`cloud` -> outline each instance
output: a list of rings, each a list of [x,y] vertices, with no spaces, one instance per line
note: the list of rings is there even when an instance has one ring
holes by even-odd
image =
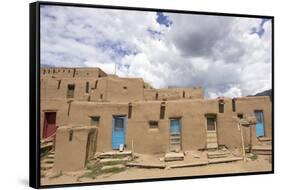
[[[238,97],[256,93],[271,88],[271,20],[251,18],[214,16],[133,11],[86,8],[50,6],[43,6],[41,10],[41,63],[56,66],[70,66],[75,67],[84,66],[99,67],[109,73],[114,73],[116,67],[116,72],[119,76],[136,77],[141,77],[147,82],[158,88],[172,86],[182,87],[201,86],[205,89],[206,97],[211,98],[221,96]]]

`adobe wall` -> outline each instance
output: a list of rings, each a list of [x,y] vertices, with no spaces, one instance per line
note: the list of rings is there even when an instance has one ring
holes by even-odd
[[[45,77],[62,78],[77,78],[86,77],[95,78],[106,77],[107,75],[105,72],[98,68],[72,68],[56,67],[50,68],[46,67],[42,67],[40,71],[40,73],[41,77]]]
[[[95,143],[90,143],[90,141],[95,141],[95,135],[90,136],[91,139],[88,138],[90,134],[93,134],[97,132],[96,127],[90,126],[67,126],[62,126],[57,130],[56,137],[56,145],[54,163],[54,171],[58,172],[77,171],[84,169],[88,158],[88,154],[93,154],[94,147],[90,147]]]
[[[204,92],[202,88],[200,87],[195,87],[193,88],[177,88],[159,89],[144,89],[144,100],[162,100],[160,101],[166,100],[170,100],[189,99],[203,99],[204,97]]]
[[[41,104],[40,121],[40,136],[42,140],[43,135],[43,131],[45,115],[45,112],[56,112],[56,125],[58,126],[67,125],[68,123],[68,114],[67,116],[68,111],[68,107],[69,105],[65,99],[65,101],[57,100],[41,100]]]
[[[131,149],[134,144],[134,151],[141,153],[163,153],[169,151],[169,136],[170,118],[180,118],[182,130],[182,149],[187,150],[202,149],[206,147],[206,119],[205,114],[213,113],[217,115],[217,136],[219,145],[225,145],[229,148],[241,148],[241,139],[240,132],[237,127],[237,122],[234,120],[238,113],[249,113],[249,116],[253,116],[253,110],[263,108],[266,117],[270,114],[266,105],[260,106],[268,101],[261,98],[257,98],[253,104],[241,106],[237,99],[236,112],[232,112],[232,99],[224,99],[224,113],[218,113],[218,100],[192,100],[170,101],[165,102],[166,107],[164,119],[160,119],[160,101],[138,102],[132,103],[132,113],[131,118],[128,118],[128,103],[105,103],[83,102],[73,102],[68,123],[74,124],[85,125],[90,125],[90,116],[100,116],[97,151],[110,151],[112,140],[112,115],[126,115],[126,140],[127,148]],[[249,144],[250,140],[250,128],[243,128],[245,144]],[[149,121],[158,121],[159,129],[149,129]],[[255,127],[252,128],[253,144],[257,143],[255,132]],[[266,127],[271,117],[265,121]],[[251,103],[252,98],[246,101]],[[260,105],[258,107],[254,105]]]

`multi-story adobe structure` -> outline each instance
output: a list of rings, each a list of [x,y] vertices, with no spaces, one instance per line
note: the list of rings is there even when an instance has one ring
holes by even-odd
[[[83,128],[95,126],[97,133],[95,137],[95,151],[101,152],[119,149],[122,144],[128,149],[133,148],[135,152],[151,154],[174,151],[216,148],[221,145],[231,148],[241,147],[241,134],[237,128],[234,118],[246,118],[253,115],[257,118],[255,126],[243,128],[245,146],[257,143],[259,137],[271,137],[272,132],[271,102],[268,96],[256,97],[204,99],[203,89],[199,87],[156,89],[144,82],[142,78],[125,78],[108,74],[97,68],[58,68],[41,68],[41,140],[54,134],[60,126],[79,126]],[[69,129],[70,141],[74,132]]]

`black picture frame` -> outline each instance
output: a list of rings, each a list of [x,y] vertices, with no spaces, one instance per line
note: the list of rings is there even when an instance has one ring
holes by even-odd
[[[119,6],[99,5],[73,3],[53,2],[41,1],[39,2],[30,3],[29,8],[29,34],[30,42],[29,57],[30,61],[29,70],[30,74],[29,83],[30,87],[29,92],[29,124],[30,122],[29,131],[29,185],[34,188],[48,188],[61,187],[84,186],[93,185],[116,184],[126,183],[145,182],[169,180],[179,180],[200,178],[221,177],[226,177],[250,175],[270,174],[274,174],[274,96],[274,16],[258,15],[240,14],[196,11],[180,10],[160,9],[152,8],[130,7]],[[165,178],[149,179],[131,180],[87,183],[67,184],[59,185],[47,185],[41,186],[40,181],[40,6],[42,5],[80,7],[94,8],[123,10],[146,11],[154,11],[172,13],[201,14],[199,15],[211,15],[236,17],[259,18],[272,19],[272,37],[271,35],[272,43],[272,50],[271,55],[272,61],[271,65],[272,69],[272,135],[272,170],[268,171],[243,173],[219,174],[213,175],[185,176]]]

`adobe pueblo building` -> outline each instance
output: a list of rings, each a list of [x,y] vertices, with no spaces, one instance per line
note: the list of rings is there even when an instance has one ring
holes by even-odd
[[[55,137],[55,166],[60,170],[75,170],[83,167],[97,153],[119,150],[129,150],[142,154],[154,154],[192,150],[203,150],[218,149],[221,145],[231,149],[240,148],[242,141],[245,149],[258,144],[260,139],[271,138],[272,130],[271,102],[268,96],[254,97],[229,98],[205,99],[203,89],[199,87],[156,89],[152,87],[141,78],[125,78],[108,74],[97,68],[41,68],[41,141]]]

